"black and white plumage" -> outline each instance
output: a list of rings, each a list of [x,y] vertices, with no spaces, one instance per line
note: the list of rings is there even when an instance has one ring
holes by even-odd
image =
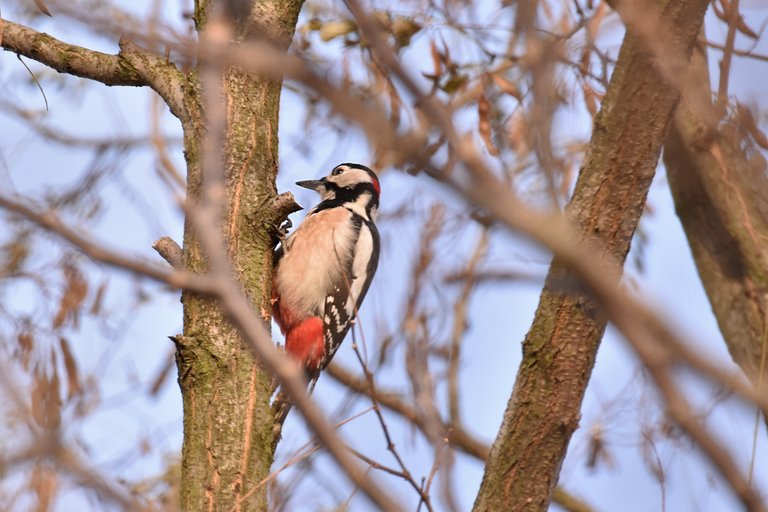
[[[286,338],[286,351],[304,366],[311,384],[330,362],[350,328],[369,288],[378,264],[380,245],[379,235],[375,225],[380,193],[379,179],[372,170],[360,164],[345,163],[335,167],[329,175],[319,180],[299,181],[297,185],[314,190],[320,195],[321,202],[310,211],[304,221],[281,245],[275,253],[275,268],[272,299],[274,317]]]

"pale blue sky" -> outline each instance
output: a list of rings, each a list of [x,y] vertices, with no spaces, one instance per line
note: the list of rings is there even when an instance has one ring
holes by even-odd
[[[177,452],[181,443],[181,400],[172,377],[155,400],[142,396],[172,347],[166,336],[181,331],[181,309],[175,293],[155,293],[151,302],[133,310],[135,288],[132,279],[120,273],[88,266],[94,281],[109,275],[108,305],[121,319],[103,327],[90,320],[68,335],[84,371],[92,372],[102,385],[102,406],[80,427],[67,435],[86,444],[95,463],[128,479],[139,479],[159,471],[166,456]],[[654,425],[660,415],[653,396],[622,339],[610,328],[601,348],[583,409],[582,428],[575,434],[560,480],[566,488],[584,497],[598,510],[661,511],[661,490],[642,459],[640,430],[645,424]],[[493,440],[512,386],[520,356],[520,343],[530,325],[541,285],[537,283],[481,286],[471,304],[471,324],[465,342],[462,376],[462,405],[469,430],[488,442]],[[644,251],[646,273],[629,272],[647,295],[647,300],[695,344],[727,364],[729,359],[700,284],[670,199],[664,176],[660,171],[649,198],[654,214],[642,220],[649,239]],[[125,156],[126,164],[118,170],[119,180],[105,184],[100,193],[108,207],[93,229],[95,238],[154,259],[151,242],[165,234],[181,239],[182,217],[156,178],[152,153],[138,149]],[[93,86],[76,93],[60,88],[44,73],[41,78],[50,107],[43,121],[82,134],[100,135],[147,132],[150,94],[147,90]],[[30,195],[46,189],[58,190],[75,181],[87,168],[92,157],[84,151],[69,151],[45,141],[3,115],[0,120],[0,188]],[[293,181],[320,176],[337,162],[370,160],[369,149],[353,129],[338,144],[334,134],[312,135],[313,154],[305,156],[291,144],[303,138],[303,104],[294,93],[285,92],[282,103],[279,190],[292,190],[301,204],[309,208],[315,199],[310,192],[294,187]],[[666,472],[666,510],[675,511],[739,510],[739,506],[717,477],[712,485],[710,465],[690,449],[684,439],[660,442],[656,447]],[[418,247],[421,224],[399,225],[383,222],[382,227],[384,246],[380,269],[360,317],[370,345],[377,339],[381,317],[389,326],[405,296],[410,259]],[[382,216],[411,197],[414,207],[424,210],[436,199],[445,200],[452,210],[461,211],[462,203],[426,177],[411,177],[388,169],[382,178]],[[715,410],[707,422],[732,449],[743,469],[749,461],[754,412],[726,403]],[[548,255],[515,236],[494,231],[490,260],[542,275],[547,271]],[[338,497],[346,498],[349,486],[325,456],[316,461],[328,482],[308,480],[296,489],[290,510],[315,510],[333,505],[332,494],[317,493],[316,485],[339,485]],[[0,51],[0,96],[24,108],[41,109],[42,100],[36,88],[17,86],[26,73],[12,54]],[[393,464],[374,418],[370,413],[342,428],[344,438],[371,456]],[[389,421],[413,474],[427,476],[432,460],[424,441],[390,414]],[[745,101],[758,98],[768,87],[768,69],[736,58],[732,91]],[[462,509],[469,509],[479,484],[483,468],[473,459],[458,456],[455,487]],[[81,29],[60,29],[69,22],[55,17],[37,26],[69,41],[113,52],[115,44],[83,34]],[[594,472],[586,468],[589,429],[601,424],[614,467],[599,466]],[[338,386],[325,376],[314,393],[331,413],[344,398]],[[305,442],[308,436],[292,416],[280,449],[281,458]],[[768,489],[768,471],[764,424],[759,423],[757,476],[763,489]],[[32,310],[28,286],[0,291],[0,298],[20,310]],[[378,376],[383,385],[408,389],[402,358]],[[473,230],[439,246],[448,258],[468,251],[476,235]],[[401,482],[381,476],[405,503],[416,504],[416,495]],[[55,510],[79,509],[84,497],[75,491],[64,494]],[[712,391],[689,378],[697,403],[710,404]],[[150,455],[136,458],[131,452],[141,438],[153,440]],[[336,356],[349,367],[357,367],[348,341]],[[168,113],[163,121],[169,134],[178,134],[178,123]],[[358,495],[351,501],[351,510],[369,510],[367,502]],[[561,125],[557,131],[589,126],[583,120]],[[181,169],[183,158],[177,146],[172,157]],[[433,301],[447,291],[437,282]],[[709,20],[710,38],[722,38]],[[52,252],[38,256],[40,262],[56,259]],[[364,399],[353,408],[358,412],[367,406]],[[145,287],[155,292],[161,288],[146,282]],[[768,15],[755,7],[755,17]],[[2,13],[13,20],[11,9]]]

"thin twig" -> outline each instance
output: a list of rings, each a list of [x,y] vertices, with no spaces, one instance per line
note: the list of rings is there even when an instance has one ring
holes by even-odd
[[[720,70],[718,91],[716,105],[717,112],[725,112],[727,103],[729,79],[730,79],[730,70],[735,42],[735,38],[737,30],[737,24],[739,20],[739,12],[738,8],[739,0],[731,0],[728,12],[728,29],[723,56],[720,62]]]
[[[447,377],[448,385],[448,398],[450,423],[457,425],[461,423],[461,417],[459,407],[459,374],[461,341],[467,328],[468,303],[472,291],[476,283],[475,276],[476,270],[486,253],[489,241],[489,232],[487,227],[483,227],[475,248],[462,274],[463,282],[459,296],[454,304],[453,313],[453,326],[451,339]]]
[[[20,54],[17,54],[17,58],[27,70],[40,92],[44,101],[46,113],[49,109],[48,101],[45,92],[42,87],[36,76],[26,63],[25,63]]]
[[[741,50],[733,48],[732,50],[732,54],[737,56],[754,59],[766,62],[768,62],[768,55],[763,54],[755,53],[751,51]],[[705,43],[707,47],[713,48],[721,51],[725,51],[726,47],[717,43],[707,40]]]
[[[421,500],[426,504],[428,510],[433,511],[429,497],[414,479],[396,448],[396,446],[390,434],[389,429],[382,413],[377,397],[375,382],[373,378],[373,374],[368,368],[357,344],[353,342],[353,348],[359,363],[363,370],[366,379],[366,383],[370,392],[367,394],[370,398],[373,404],[373,409],[377,417],[387,444],[387,448],[393,456],[400,467],[400,471],[393,473],[399,475],[410,484],[419,495]],[[355,333],[353,329],[353,338]],[[383,469],[383,466],[378,468]]]
[[[489,446],[458,425],[443,424],[442,430],[445,434],[445,438],[451,446],[481,461],[488,460]],[[398,414],[411,424],[426,434],[424,422],[420,417],[415,408],[407,404],[397,392],[380,390],[377,386],[376,391],[376,403]],[[367,380],[357,377],[351,370],[344,368],[338,363],[333,363],[326,369],[326,373],[338,382],[353,391],[371,398],[371,389]],[[553,500],[567,510],[573,512],[590,512],[594,509],[564,489],[556,487]]]
[[[166,283],[176,288],[189,290],[206,295],[212,294],[217,288],[211,279],[207,277],[195,275],[185,271],[170,272],[160,267],[144,261],[138,257],[125,256],[122,252],[113,251],[98,243],[88,239],[72,228],[63,223],[54,212],[40,212],[27,206],[33,202],[27,199],[16,200],[6,196],[0,195],[0,207],[19,215],[46,230],[57,235],[77,248],[92,259],[100,262]]]
[[[233,505],[229,512],[234,512],[240,507],[240,503],[244,502],[254,493],[273,480],[286,469],[292,466],[323,449],[323,445],[316,442],[316,440],[311,440],[296,450],[292,456],[279,468],[271,473],[252,488],[237,499],[238,502]],[[339,422],[333,426],[337,429],[373,410],[373,406],[359,412],[354,415]],[[351,452],[356,453],[355,451],[350,448]]]

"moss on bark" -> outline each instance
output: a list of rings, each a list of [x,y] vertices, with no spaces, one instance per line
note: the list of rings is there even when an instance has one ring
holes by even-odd
[[[181,508],[186,511],[209,510],[267,510],[266,486],[257,486],[269,473],[273,452],[273,419],[269,401],[269,378],[213,300],[184,292],[184,333],[177,341],[177,360],[184,405],[184,444],[182,458]],[[238,278],[257,311],[269,309],[272,252],[274,243],[267,221],[272,215],[265,207],[276,194],[278,116],[281,82],[259,78],[230,67],[223,74],[227,124],[224,158],[227,199],[221,228]],[[193,202],[201,193],[200,161],[204,124],[199,83],[193,71],[183,89],[187,117],[182,120],[188,176],[188,196]],[[280,1],[252,2],[252,9],[273,12],[270,23],[285,48],[293,33],[301,3]],[[189,220],[185,226],[183,259],[186,268],[204,272],[207,264]],[[194,7],[198,31],[203,29],[211,2],[198,1]]]

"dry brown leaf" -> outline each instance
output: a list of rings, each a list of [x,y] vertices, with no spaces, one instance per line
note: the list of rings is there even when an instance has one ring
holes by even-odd
[[[445,66],[446,70],[451,70],[451,68],[455,68],[455,65],[452,60],[450,54],[450,50],[447,44],[443,40],[443,50],[440,54],[442,61]]]
[[[442,57],[433,39],[430,42],[430,51],[433,62],[434,76],[439,76],[442,72]]]
[[[341,19],[327,22],[323,24],[319,31],[320,36],[323,41],[329,41],[337,37],[345,36],[357,30],[357,25],[353,20],[347,19]]]
[[[68,316],[72,317],[76,326],[77,324],[77,312],[87,293],[87,283],[82,276],[81,272],[72,264],[65,264],[63,268],[66,281],[66,288],[60,303],[59,309],[53,321],[53,328],[55,329],[63,325]]]
[[[459,73],[451,72],[450,76],[444,83],[440,85],[440,89],[449,94],[457,93],[456,92],[463,89],[469,80],[469,78],[467,75]]]
[[[139,441],[138,450],[142,455],[146,455],[152,452],[152,445],[151,440],[143,436]]]
[[[433,91],[436,87],[442,74],[442,57],[433,39],[430,42],[430,51],[433,63],[433,71],[431,74],[423,72],[422,75],[429,79],[433,81]]]
[[[59,429],[61,418],[61,412],[62,402],[60,388],[61,390],[58,367],[55,361],[55,356],[52,351],[53,368],[52,369],[52,376],[49,381],[47,394],[48,417],[51,429]]]
[[[104,297],[106,292],[107,286],[107,281],[105,280],[99,284],[89,312],[93,315],[98,315],[102,310]]]
[[[37,424],[46,429],[53,429],[58,428],[60,421],[60,414],[61,400],[59,395],[58,378],[56,374],[54,378],[49,378],[44,368],[39,365],[35,369],[31,399],[32,411],[33,417]]]
[[[575,165],[572,163],[564,166],[559,192],[562,197],[567,199],[570,195],[571,188],[575,174]]]
[[[37,364],[34,374],[32,391],[30,396],[32,413],[34,419],[39,426],[46,426],[46,413],[45,396],[48,385],[47,381],[47,377]]]
[[[412,37],[421,30],[422,26],[411,19],[406,17],[396,16],[391,27],[391,31],[399,47],[404,47],[409,45]]]
[[[484,93],[482,93],[478,100],[478,110],[479,124],[478,126],[479,132],[490,154],[496,156],[500,153],[493,143],[491,130],[490,115],[490,105]]]
[[[596,424],[591,427],[589,442],[589,451],[586,463],[587,467],[593,470],[597,468],[598,464],[602,463],[610,468],[614,466],[613,458],[607,448],[607,444],[604,437],[602,427],[598,424]]]
[[[553,21],[554,20],[555,12],[552,7],[548,2],[542,2],[540,5],[543,15],[544,18],[549,21]]]
[[[67,377],[68,390],[67,397],[70,401],[73,397],[82,393],[82,388],[80,382],[78,370],[76,361],[72,353],[68,341],[62,337],[60,339],[60,346]]]
[[[28,370],[31,352],[34,347],[34,339],[31,333],[27,332],[19,333],[17,338],[19,345],[22,365],[25,370]]]
[[[2,247],[5,256],[3,264],[4,268],[3,271],[8,274],[14,274],[20,271],[29,254],[29,248],[27,243],[26,236],[22,235],[17,237]]]

